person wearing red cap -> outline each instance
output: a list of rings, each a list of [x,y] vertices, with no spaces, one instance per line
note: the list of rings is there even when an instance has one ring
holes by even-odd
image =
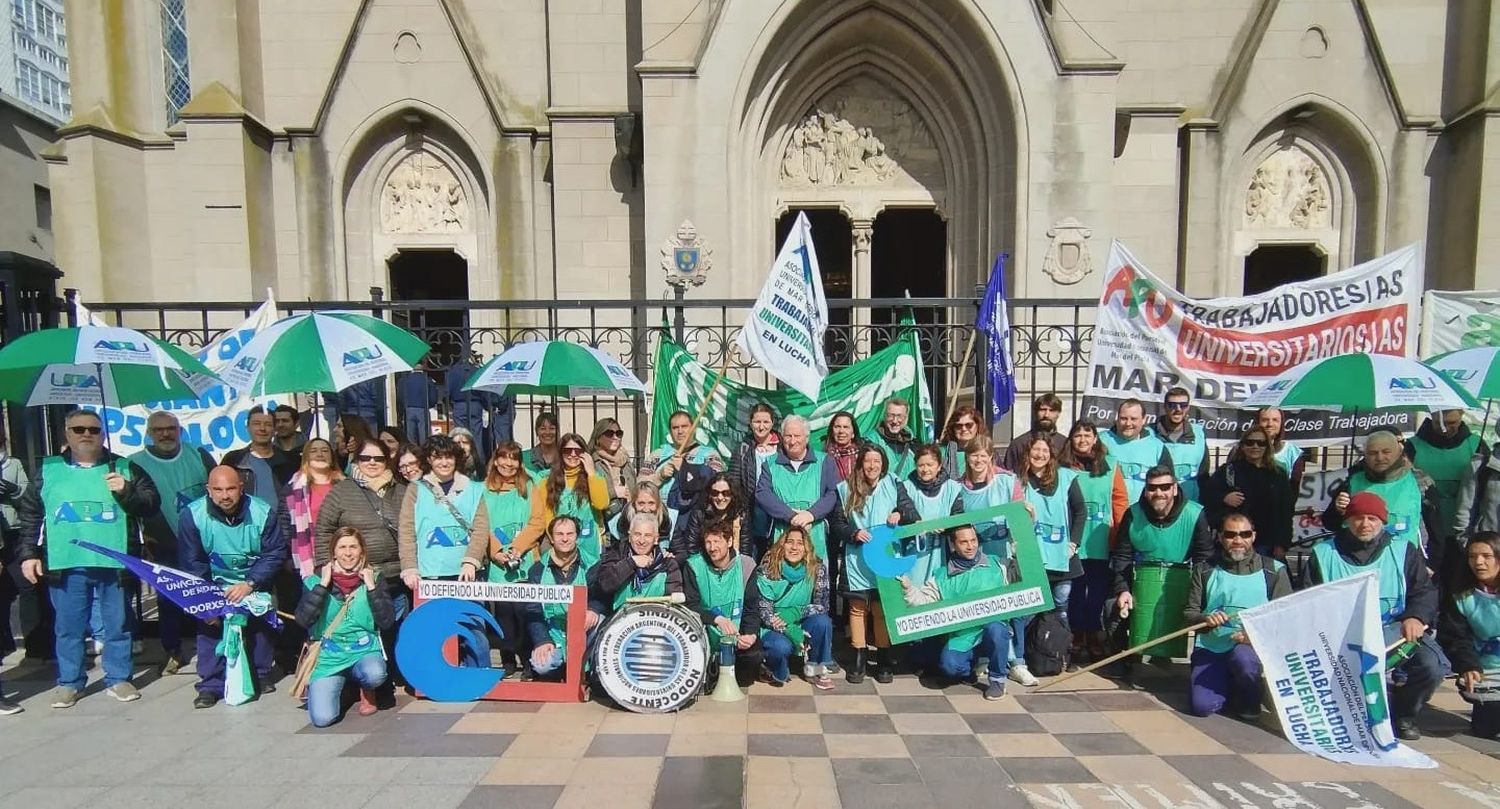
[[[1398,738],[1409,741],[1421,738],[1415,719],[1443,679],[1441,659],[1431,632],[1438,615],[1438,592],[1431,579],[1426,558],[1417,544],[1394,538],[1386,527],[1391,516],[1384,500],[1374,492],[1364,491],[1345,496],[1342,527],[1335,536],[1316,545],[1303,571],[1305,585],[1314,585],[1347,578],[1372,570],[1378,574],[1382,622],[1387,645],[1399,638],[1416,644],[1415,650],[1406,661],[1390,671],[1388,696]]]

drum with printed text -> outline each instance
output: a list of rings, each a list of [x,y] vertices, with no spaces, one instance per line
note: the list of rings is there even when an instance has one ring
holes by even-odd
[[[698,616],[681,605],[666,603],[635,603],[627,605],[608,619],[600,629],[593,651],[593,666],[600,685],[611,698],[627,710],[643,713],[663,713],[681,709],[697,697],[704,687],[710,655],[708,636]]]

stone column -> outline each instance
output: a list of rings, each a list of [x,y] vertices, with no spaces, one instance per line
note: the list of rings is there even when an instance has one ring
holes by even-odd
[[[871,248],[873,233],[873,221],[868,219],[856,219],[851,221],[851,242],[853,253],[852,269],[853,279],[853,298],[870,298],[872,289],[871,264]],[[870,311],[866,308],[858,308],[851,311],[851,326],[868,326],[870,320]]]

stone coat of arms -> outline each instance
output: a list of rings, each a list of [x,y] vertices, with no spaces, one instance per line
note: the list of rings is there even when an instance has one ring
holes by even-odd
[[[662,258],[661,265],[666,275],[666,282],[675,287],[702,286],[712,262],[712,250],[705,245],[691,221],[685,220],[678,228],[674,237],[667,240],[661,251]]]

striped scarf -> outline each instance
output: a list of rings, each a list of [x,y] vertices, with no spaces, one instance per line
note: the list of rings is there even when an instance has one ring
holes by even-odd
[[[315,542],[311,509],[311,494],[307,477],[300,469],[291,480],[286,502],[293,529],[293,534],[290,540],[292,558],[301,576],[306,577],[314,574],[314,550]]]

